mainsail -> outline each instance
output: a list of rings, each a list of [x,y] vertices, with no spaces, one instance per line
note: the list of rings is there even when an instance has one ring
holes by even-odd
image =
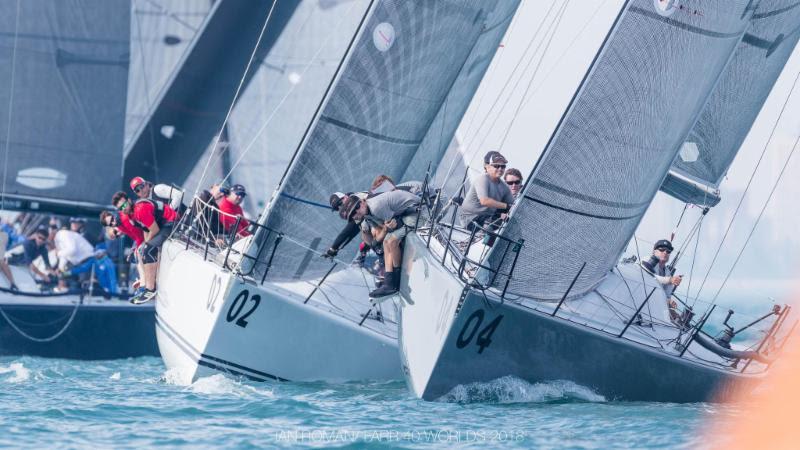
[[[762,0],[752,15],[750,26],[685,143],[662,190],[683,201],[699,204],[715,204],[718,198],[701,189],[689,189],[693,182],[717,189],[739,149],[800,37],[800,3],[796,0]]]
[[[107,204],[112,193],[120,188],[127,90],[131,8],[130,0],[26,0],[0,2],[0,144],[3,148],[4,194],[7,207],[23,208],[32,198],[37,206],[52,200]]]
[[[504,233],[508,238],[525,240],[509,288],[510,292],[542,299],[556,299],[565,295],[582,266],[586,264],[568,295],[576,296],[591,290],[614,266],[662,182],[682,143],[745,31],[752,13],[747,0],[671,1],[631,0],[625,5],[545,149],[513,211]],[[505,249],[496,243],[490,258],[499,257]],[[494,282],[502,286],[506,279],[497,276]],[[505,258],[503,272],[512,258]]]
[[[422,180],[429,168],[431,174],[436,172],[437,167],[451,143],[451,139],[459,125],[501,42],[520,4],[520,0],[499,0],[493,9],[487,12],[486,24],[468,59],[464,65],[420,147],[401,180]]]
[[[320,275],[330,268],[330,264],[322,261],[311,252],[329,244],[344,224],[327,207],[328,196],[335,191],[359,191],[368,187],[375,175],[382,173],[399,179],[417,153],[423,140],[480,36],[487,16],[486,9],[494,6],[478,0],[447,0],[432,2],[401,2],[382,0],[373,3],[323,106],[312,124],[265,217],[264,224],[299,245],[282,245],[276,255],[269,273],[270,279],[304,279]],[[266,264],[258,264],[256,274],[260,275]]]

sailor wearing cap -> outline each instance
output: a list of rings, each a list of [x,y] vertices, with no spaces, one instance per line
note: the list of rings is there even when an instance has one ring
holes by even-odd
[[[679,286],[682,280],[682,275],[673,276],[671,268],[667,266],[671,254],[673,250],[673,246],[669,240],[663,239],[655,243],[653,249],[653,254],[648,261],[643,261],[642,265],[647,271],[651,273],[654,277],[665,289],[670,291]]]
[[[244,186],[240,184],[236,184],[231,187],[229,193],[219,201],[219,208],[222,214],[220,214],[220,221],[226,233],[234,232],[233,227],[238,226],[235,231],[237,235],[244,237],[251,234],[247,229],[249,226],[249,221],[244,218],[243,208],[240,206],[247,194]],[[237,226],[237,220],[239,221]]]
[[[476,226],[480,226],[504,217],[513,202],[513,195],[507,184],[501,179],[506,168],[507,162],[506,158],[497,151],[489,151],[484,158],[485,173],[474,180],[462,203],[461,214],[462,224],[471,230]]]

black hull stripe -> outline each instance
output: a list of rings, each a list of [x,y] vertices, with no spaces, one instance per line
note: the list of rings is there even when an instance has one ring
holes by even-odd
[[[200,365],[231,374],[243,376],[254,381],[265,381],[270,380],[285,381],[289,380],[236,363],[200,352],[196,349],[169,325],[164,321],[162,317],[156,314],[156,325],[188,356]],[[214,363],[221,364],[235,368],[240,370],[234,370],[228,367],[223,367]],[[257,376],[238,371],[243,370],[259,376]],[[207,359],[213,362],[206,361]]]

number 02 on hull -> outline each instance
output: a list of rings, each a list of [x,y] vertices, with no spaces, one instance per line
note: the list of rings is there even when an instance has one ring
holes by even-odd
[[[180,241],[167,241],[164,246],[159,276],[159,291],[157,303],[157,334],[160,350],[168,369],[177,371],[187,382],[218,371],[257,381],[274,380],[308,381],[312,380],[341,381],[370,379],[381,380],[401,378],[395,339],[368,331],[357,324],[337,317],[303,302],[303,297],[273,285],[259,285],[235,276],[212,261],[204,261],[202,255],[184,248]]]

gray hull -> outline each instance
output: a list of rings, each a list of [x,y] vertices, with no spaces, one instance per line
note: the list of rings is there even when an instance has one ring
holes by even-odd
[[[554,315],[556,304],[520,297],[500,299],[499,292],[492,290],[482,291],[469,287],[452,270],[452,257],[444,265],[436,244],[429,248],[417,235],[407,237],[401,288],[403,301],[400,306],[399,341],[407,383],[416,396],[428,400],[439,398],[457,386],[478,382],[486,382],[510,375],[531,383],[566,380],[588,387],[609,400],[678,402],[712,401],[720,398],[735,385],[749,385],[760,378],[766,367],[756,363],[750,364],[746,373],[739,367],[692,342],[685,352],[675,345],[676,338],[685,343],[688,336],[669,322],[664,291],[649,279],[644,286],[638,266],[620,266],[588,295],[566,301]],[[634,316],[635,305],[641,305],[648,291],[651,314],[644,314],[645,323],[628,325],[629,318]]]
[[[570,380],[590,388],[610,400],[677,402],[692,402],[712,400],[729,388],[732,382],[745,380],[718,369],[702,366],[674,356],[666,355],[635,343],[514,305],[486,302],[480,292],[470,291],[455,320],[422,396],[426,400],[433,400],[447,393],[458,385],[493,380],[510,374],[532,383],[554,380]],[[488,337],[489,343],[482,350],[478,340],[482,331],[494,322],[496,326]]]

